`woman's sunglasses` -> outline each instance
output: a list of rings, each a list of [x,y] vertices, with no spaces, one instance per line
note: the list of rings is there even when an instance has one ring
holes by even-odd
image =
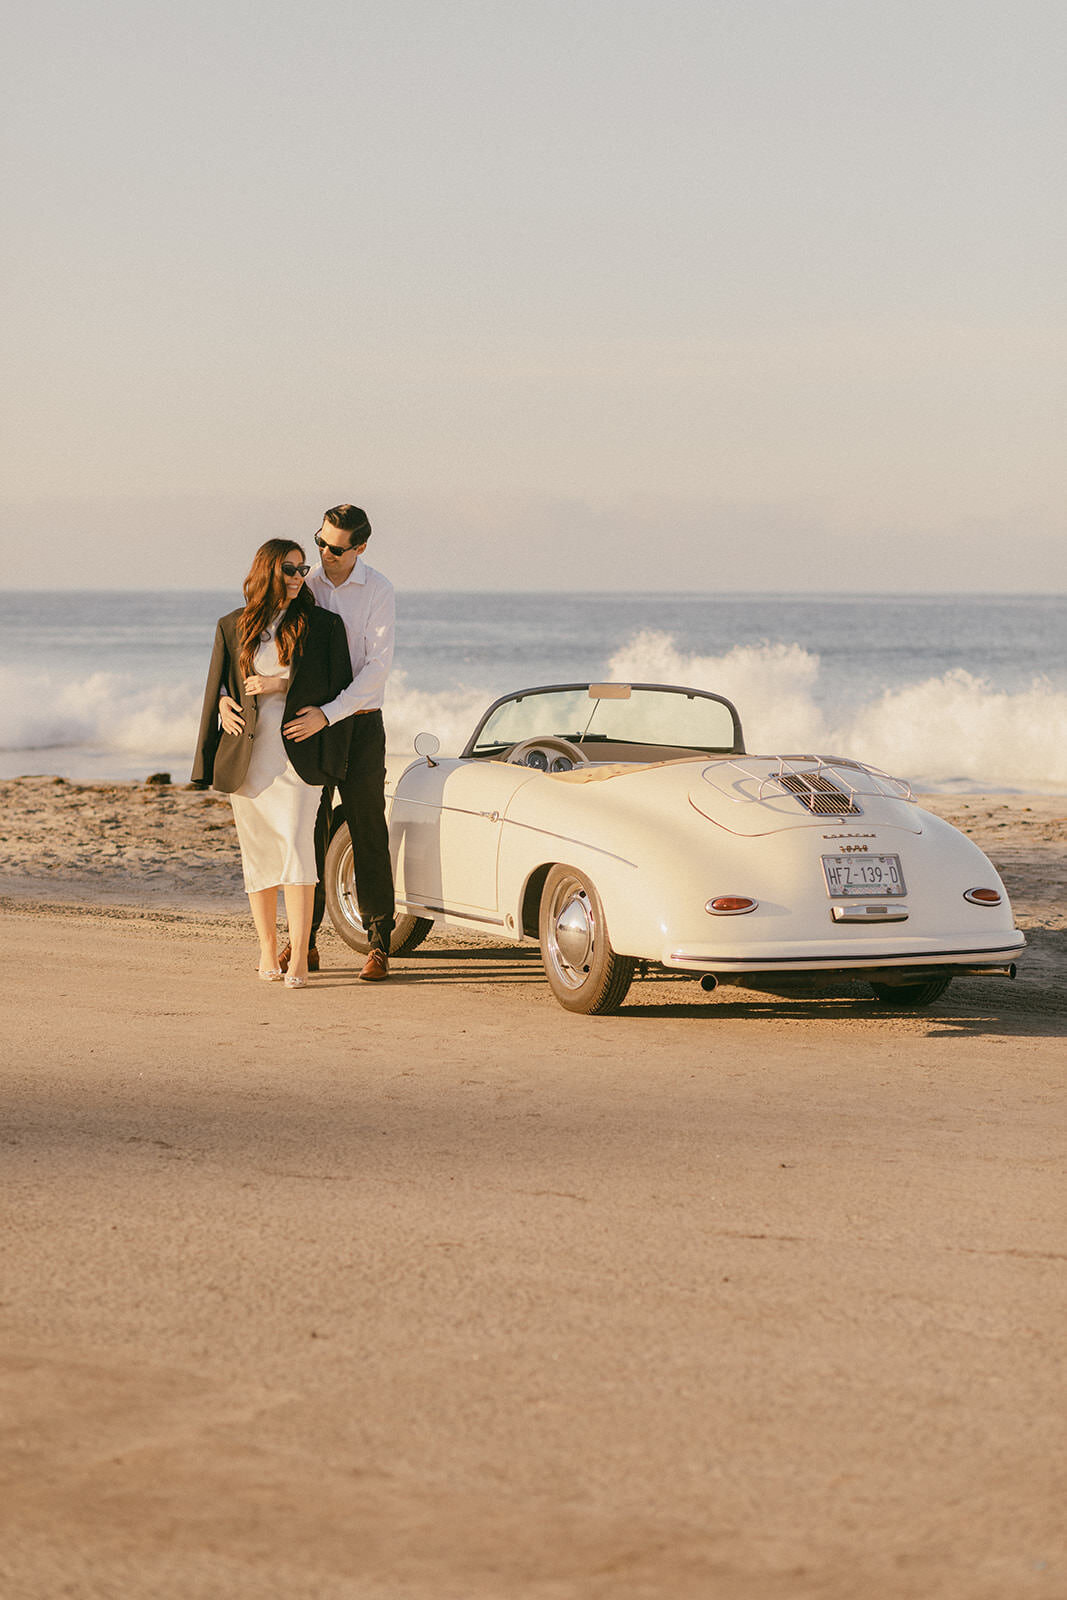
[[[283,562],[280,569],[283,575],[289,578],[299,576],[304,577],[310,571],[310,567],[308,563],[295,564],[288,562]]]

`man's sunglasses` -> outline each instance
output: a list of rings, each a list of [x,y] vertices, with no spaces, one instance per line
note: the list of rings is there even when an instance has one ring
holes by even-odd
[[[325,541],[317,534],[315,536],[315,542],[320,550],[327,551],[333,555],[339,557],[351,553],[351,546],[347,548],[342,547],[338,547]]]
[[[283,562],[280,569],[283,575],[289,578],[299,576],[304,577],[310,571],[310,567],[308,563],[295,564],[290,562]]]

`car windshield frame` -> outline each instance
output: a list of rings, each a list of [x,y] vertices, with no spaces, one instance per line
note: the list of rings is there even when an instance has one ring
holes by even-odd
[[[662,746],[696,754],[721,754],[738,755],[746,753],[740,716],[732,702],[722,695],[690,687],[655,683],[600,684],[595,680],[530,687],[501,696],[487,708],[461,753],[460,759],[485,758],[497,750],[509,749],[516,741],[499,741],[479,749],[478,741],[483,730],[501,707],[511,702],[517,703],[535,696],[589,691],[592,687],[680,695],[687,698],[708,700],[723,706],[730,716],[734,742],[729,749],[719,746],[677,744],[670,740],[658,741]],[[580,746],[587,742],[595,749],[597,735],[574,739],[572,734],[555,734],[552,730],[541,729],[539,737],[567,737]],[[590,700],[629,698],[623,695],[607,693],[601,696],[590,696]],[[617,744],[630,742],[612,737],[609,741]],[[634,746],[651,742],[647,740],[634,740]]]

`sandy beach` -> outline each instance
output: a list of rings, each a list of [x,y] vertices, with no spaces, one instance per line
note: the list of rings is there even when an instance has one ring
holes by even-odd
[[[1000,868],[1030,945],[1015,981],[960,980],[927,1012],[876,1008],[862,990],[797,1003],[660,976],[635,985],[620,1016],[578,1019],[551,1000],[534,950],[435,936],[380,987],[357,983],[358,961],[332,934],[322,940],[324,973],[302,993],[259,984],[228,802],[178,785],[76,784],[40,776],[1,782],[5,1222],[0,1294],[0,1593],[23,1600],[282,1596],[295,1600],[1004,1600],[1067,1593],[1063,1338],[1065,1245],[1063,1081],[1067,1027],[1067,799],[1042,796],[930,796],[921,802],[969,832]]]

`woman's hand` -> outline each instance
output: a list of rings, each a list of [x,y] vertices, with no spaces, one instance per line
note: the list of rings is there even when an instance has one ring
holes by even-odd
[[[220,697],[219,708],[220,719],[225,732],[231,735],[240,735],[244,730],[244,722],[239,703],[231,697],[224,695]]]
[[[283,692],[288,689],[288,677],[253,675],[245,679],[244,684],[245,693],[253,695],[259,695]]]

